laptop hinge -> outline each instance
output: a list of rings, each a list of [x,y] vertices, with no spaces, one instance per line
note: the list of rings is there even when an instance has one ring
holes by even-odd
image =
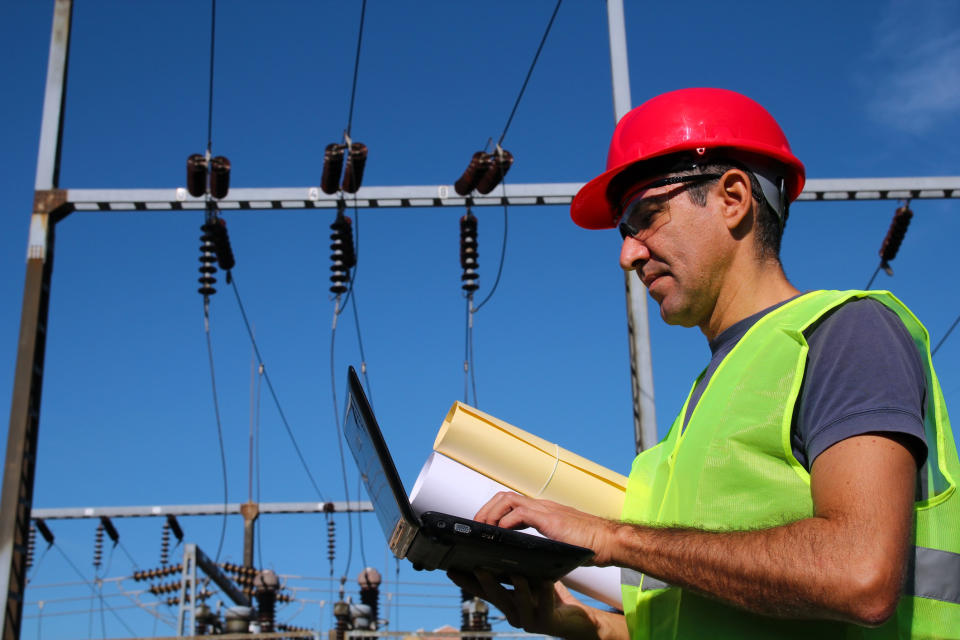
[[[389,543],[389,547],[396,557],[401,558],[405,557],[417,533],[417,528],[401,518],[397,523],[391,536]]]

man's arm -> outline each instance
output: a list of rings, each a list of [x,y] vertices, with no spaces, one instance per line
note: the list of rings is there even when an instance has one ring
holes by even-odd
[[[842,440],[819,455],[810,469],[814,516],[779,527],[754,531],[722,532],[656,527],[611,522],[553,503],[507,493],[499,494],[478,512],[476,519],[506,527],[533,526],[549,537],[594,549],[596,564],[622,566],[636,569],[664,581],[760,614],[782,617],[836,619],[866,625],[879,625],[894,612],[902,587],[911,538],[916,462],[908,449],[892,438],[870,434]]]

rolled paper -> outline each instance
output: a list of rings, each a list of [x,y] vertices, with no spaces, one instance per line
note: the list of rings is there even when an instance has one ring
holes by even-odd
[[[552,500],[600,517],[620,519],[627,482],[626,477],[567,450],[557,445],[460,402],[455,402],[444,419],[434,444],[434,450],[523,495]]]
[[[414,485],[410,498],[413,509],[418,515],[427,511],[435,511],[469,519],[473,519],[478,510],[496,493],[510,488],[440,453],[432,452],[426,461]],[[617,609],[621,609],[620,569],[616,567],[591,567],[578,567],[560,580],[568,587]],[[534,528],[528,528],[521,531],[534,535],[541,536]]]

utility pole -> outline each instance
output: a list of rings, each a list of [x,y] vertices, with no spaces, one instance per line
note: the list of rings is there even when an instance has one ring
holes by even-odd
[[[26,556],[37,456],[38,432],[52,267],[55,224],[72,210],[63,191],[58,190],[62,126],[62,117],[66,86],[72,0],[55,0],[35,188],[35,196],[29,235],[26,273],[17,357],[0,506],[0,592],[4,597],[2,640],[19,639],[22,617],[23,597],[26,581]]]
[[[629,350],[636,452],[653,447],[657,440],[652,363],[650,344],[646,289],[633,272],[625,272],[625,280]],[[619,121],[631,108],[631,104],[623,0],[607,0],[607,7],[615,122]]]

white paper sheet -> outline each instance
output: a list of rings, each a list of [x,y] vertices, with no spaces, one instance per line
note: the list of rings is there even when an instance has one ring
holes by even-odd
[[[507,487],[441,454],[433,452],[426,461],[414,485],[410,498],[413,509],[418,514],[427,511],[436,511],[471,519],[482,506],[499,491],[509,491]],[[566,586],[617,609],[621,609],[620,570],[616,567],[578,567],[561,580]],[[522,531],[535,535],[542,535],[530,527]]]

